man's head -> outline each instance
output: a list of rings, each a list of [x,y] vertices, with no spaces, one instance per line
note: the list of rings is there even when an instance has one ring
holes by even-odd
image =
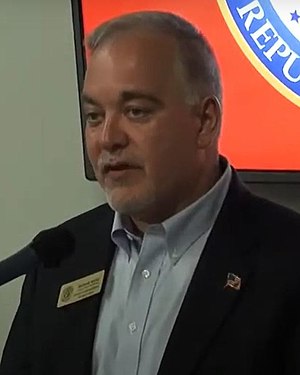
[[[177,212],[196,199],[210,187],[216,177],[218,154],[217,146],[221,119],[220,103],[222,98],[219,72],[213,53],[205,40],[191,24],[177,16],[162,12],[138,12],[117,18],[100,25],[88,39],[88,47],[91,52],[83,89],[84,110],[86,117],[86,126],[85,130],[87,151],[97,178],[106,193],[109,204],[117,211],[129,215],[137,221],[143,221],[147,223],[159,222]]]

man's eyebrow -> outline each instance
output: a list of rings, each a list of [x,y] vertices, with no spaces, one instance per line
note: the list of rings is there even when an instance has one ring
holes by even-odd
[[[125,102],[136,99],[142,99],[150,101],[157,105],[161,106],[164,104],[163,103],[160,99],[153,95],[152,94],[136,90],[132,90],[128,91],[123,91],[120,95],[120,101]],[[83,92],[82,91],[81,97],[82,103],[85,104],[90,104],[95,106],[99,106],[99,103],[94,99],[87,94]]]
[[[83,92],[81,95],[81,97],[82,103],[86,104],[90,104],[93,105],[98,106],[97,100],[96,102],[91,96],[90,98],[90,96]]]
[[[131,90],[129,91],[123,91],[120,96],[121,100],[121,101],[125,102],[136,99],[142,99],[150,101],[162,107],[163,103],[160,99],[153,95],[152,94],[141,91],[135,90]]]

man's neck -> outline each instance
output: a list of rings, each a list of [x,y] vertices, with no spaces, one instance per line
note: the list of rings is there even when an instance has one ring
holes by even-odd
[[[211,173],[207,174],[205,181],[201,181],[198,185],[196,184],[191,194],[183,200],[181,199],[178,204],[174,205],[174,199],[170,204],[168,208],[166,203],[162,202],[162,204],[158,205],[157,209],[151,213],[147,215],[143,214],[138,216],[132,216],[131,219],[136,230],[140,234],[145,232],[150,225],[162,223],[162,222],[180,212],[207,193],[217,182],[221,176],[223,172],[218,162],[211,171]]]

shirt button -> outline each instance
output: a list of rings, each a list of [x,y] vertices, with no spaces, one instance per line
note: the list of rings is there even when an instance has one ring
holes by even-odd
[[[174,249],[172,256],[171,256],[173,260],[177,260],[178,256],[176,252],[176,249]]]
[[[128,326],[129,329],[131,334],[132,334],[136,331],[137,327],[135,322],[131,322]]]
[[[149,278],[151,274],[150,271],[145,269],[145,270],[142,271],[142,274],[145,279],[148,279]]]

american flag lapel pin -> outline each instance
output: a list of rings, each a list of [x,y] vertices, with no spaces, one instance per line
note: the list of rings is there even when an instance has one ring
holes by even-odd
[[[240,290],[241,286],[241,278],[238,276],[232,273],[228,273],[227,276],[226,284],[225,284],[224,288],[231,288],[236,290]]]

